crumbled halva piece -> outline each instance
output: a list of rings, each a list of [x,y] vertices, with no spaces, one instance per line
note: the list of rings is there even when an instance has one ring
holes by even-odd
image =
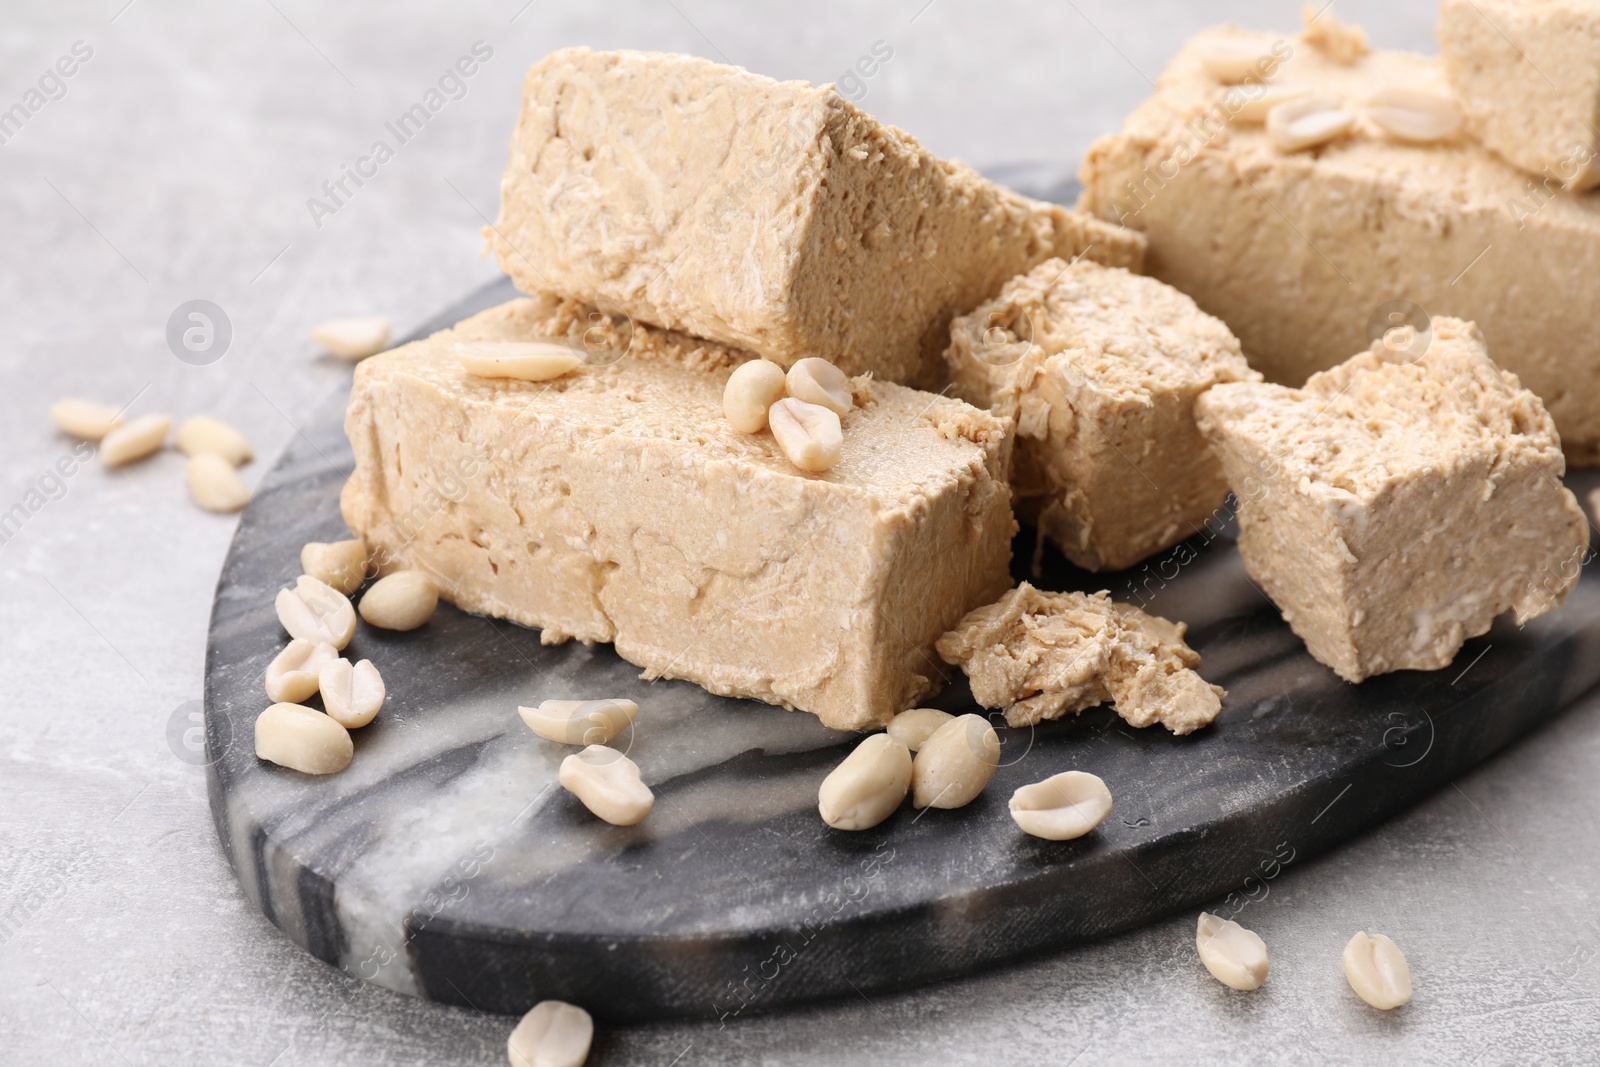
[[[1580,192],[1600,184],[1600,4],[1592,0],[1442,0],[1438,35],[1444,66],[1473,133],[1491,149],[1525,171]]]
[[[1006,479],[1012,435],[1010,423],[959,401],[861,377],[852,382],[855,406],[844,416],[842,458],[826,473],[800,472],[768,433],[740,433],[722,413],[724,383],[746,353],[546,296],[503,304],[425,339],[360,363],[345,422],[357,465],[341,497],[342,514],[385,567],[422,570],[457,607],[543,629],[543,641],[609,642],[649,677],[687,678],[720,695],[749,697],[808,711],[835,729],[877,727],[935,690],[941,681],[933,642],[968,610],[1006,589],[1013,522]],[[537,382],[473,376],[456,356],[457,343],[546,341],[562,337],[593,358],[560,378]]]
[[[1224,690],[1206,683],[1195,670],[1201,658],[1184,643],[1185,626],[1112,601],[1108,593],[1044,592],[1024,581],[992,604],[973,610],[938,641],[937,650],[945,662],[961,666],[969,679],[974,698],[984,707],[1003,708],[1008,725],[1023,726],[1076,713],[1109,701],[1121,717],[1138,728],[1159,722],[1176,734],[1186,734],[1210,723],[1218,714]]]
[[[1219,463],[1193,422],[1195,397],[1217,382],[1261,380],[1241,356],[1238,341],[1221,321],[1201,312],[1191,298],[1159,281],[1086,261],[1069,264],[1054,258],[1006,284],[998,297],[953,321],[947,359],[957,396],[1017,422],[1012,482],[1015,505],[1076,564],[1094,571],[1125,568],[1195,533],[1225,499],[1227,489]]]
[[[485,233],[506,271],[525,292],[549,291],[617,308],[638,318],[751,350],[786,365],[802,357],[822,356],[846,371],[909,384],[942,386],[942,351],[950,318],[998,292],[1004,281],[1050,256],[1079,256],[1137,269],[1144,249],[1140,235],[1052,204],[1030,200],[928,152],[905,132],[879,123],[829,87],[772,79],[689,55],[569,48],[553,53],[530,69],[503,184],[499,220]]]
[[[1238,337],[1248,361],[1271,381],[1300,386],[1311,373],[1335,366],[1399,323],[1425,329],[1427,315],[1476,320],[1490,338],[1504,339],[1500,362],[1546,402],[1573,464],[1600,463],[1600,333],[1593,329],[1591,311],[1600,301],[1600,198],[1567,196],[1509,164],[1470,137],[1412,145],[1363,120],[1353,134],[1307,151],[1284,153],[1261,122],[1237,119],[1250,87],[1224,86],[1202,61],[1221,42],[1246,42],[1268,55],[1281,36],[1226,28],[1208,31],[1186,44],[1161,77],[1154,94],[1127,117],[1120,132],[1096,141],[1083,164],[1080,208],[1138,229],[1149,237],[1148,273],[1191,295],[1201,309],[1222,319]],[[1375,49],[1350,65],[1333,62],[1317,49],[1298,46],[1276,69],[1269,86],[1298,86],[1357,106],[1388,87],[1420,87],[1449,96],[1441,61],[1407,53]]]
[[[1433,670],[1449,665],[1465,640],[1486,632],[1496,616],[1511,610],[1519,624],[1557,608],[1576,582],[1588,547],[1588,523],[1573,494],[1561,484],[1565,464],[1554,425],[1540,400],[1490,360],[1476,324],[1435,317],[1426,350],[1417,358],[1380,342],[1334,369],[1314,375],[1302,389],[1245,383],[1217,386],[1196,404],[1200,427],[1220,453],[1229,484],[1239,500],[1240,550],[1247,569],[1316,658],[1350,682],[1399,669]]]
[[[1322,52],[1329,60],[1344,65],[1354,64],[1370,51],[1367,33],[1360,27],[1344,23],[1334,15],[1329,2],[1307,3],[1302,6],[1302,18],[1304,26],[1300,39],[1303,43]]]

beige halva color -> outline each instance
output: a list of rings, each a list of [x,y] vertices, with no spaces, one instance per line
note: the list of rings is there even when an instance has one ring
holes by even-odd
[[[1246,40],[1268,55],[1274,45],[1293,53],[1272,75],[1273,84],[1305,85],[1359,105],[1382,87],[1426,85],[1448,93],[1442,62],[1413,54],[1378,50],[1335,58],[1303,40],[1228,28],[1204,32],[1185,46],[1162,74],[1154,94],[1126,119],[1121,131],[1096,141],[1083,164],[1080,208],[1140,230],[1148,236],[1147,272],[1192,295],[1202,310],[1219,317],[1236,333],[1251,364],[1275,382],[1298,386],[1313,372],[1335,366],[1407,316],[1420,327],[1415,305],[1430,315],[1476,320],[1507,367],[1545,401],[1573,463],[1600,463],[1600,333],[1592,329],[1592,310],[1600,304],[1600,198],[1553,192],[1464,133],[1444,143],[1406,145],[1363,119],[1349,136],[1312,150],[1284,154],[1258,123],[1228,120],[1244,91],[1220,84],[1201,57],[1221,42]],[[1513,96],[1507,120],[1522,124],[1526,117]]]
[[[1052,256],[1078,256],[1137,269],[1142,261],[1142,236],[1061,207],[1028,199],[984,179],[963,164],[939,160],[903,131],[880,124],[829,87],[773,79],[685,55],[569,48],[553,53],[530,69],[504,178],[499,219],[484,232],[505,270],[525,292],[554,292],[618,309],[638,318],[757,352],[786,365],[808,355],[827,358],[849,373],[939,388],[949,319],[993,295],[1007,279]]]
[[[1223,689],[1207,684],[1194,669],[1201,658],[1184,643],[1185,626],[1110,600],[1108,593],[1044,592],[1024,582],[994,603],[972,611],[938,641],[937,649],[946,662],[960,665],[969,678],[974,698],[983,706],[1004,709],[1007,725],[1024,726],[1078,712],[1112,700],[1118,715],[1139,728],[1159,722],[1176,734],[1187,734],[1211,722],[1219,712]]]
[[[1261,383],[1220,385],[1200,397],[1198,422],[1220,453],[1229,484],[1239,499],[1240,549],[1247,569],[1316,658],[1350,682],[1398,669],[1434,670],[1449,665],[1465,640],[1486,632],[1495,617],[1510,610],[1519,624],[1558,607],[1576,582],[1588,545],[1588,523],[1573,494],[1561,484],[1565,464],[1556,430],[1540,399],[1490,361],[1476,325],[1437,317],[1421,358],[1378,344],[1333,369],[1313,376],[1301,390]]]
[[[461,608],[543,629],[543,641],[609,642],[649,677],[685,677],[720,695],[749,697],[813,712],[835,729],[877,727],[939,687],[933,643],[967,611],[1004,591],[1014,530],[1007,483],[1012,424],[959,401],[861,377],[854,381],[856,407],[843,418],[843,458],[822,475],[798,471],[767,433],[740,433],[722,414],[723,384],[746,353],[636,323],[625,358],[539,383],[473,378],[452,354],[455,342],[590,337],[599,329],[587,306],[545,297],[502,304],[427,339],[360,363],[345,424],[357,466],[341,497],[344,517],[387,565],[421,569]]]
[[[1483,143],[1510,162],[1534,174],[1554,178],[1571,190],[1586,190],[1600,184],[1600,4],[1593,0],[1442,0],[1438,34],[1441,53],[1448,76],[1472,130]]]
[[[1090,262],[1051,260],[1007,284],[997,297],[954,321],[946,357],[957,396],[1015,420],[1017,437],[1012,483],[1016,506],[1077,564],[1091,570],[1120,570],[1197,532],[1223,502],[1227,491],[1220,465],[1194,424],[1193,405],[1199,393],[1219,382],[1260,380],[1240,353],[1239,343],[1222,322],[1199,311],[1192,299],[1160,281]]]

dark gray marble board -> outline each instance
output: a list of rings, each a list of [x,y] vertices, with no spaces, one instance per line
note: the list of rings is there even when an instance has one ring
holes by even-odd
[[[353,461],[342,431],[343,394],[330,398],[280,459],[244,515],[218,584],[207,658],[205,707],[210,799],[219,838],[247,895],[282,931],[319,958],[389,988],[488,1011],[520,1012],[544,997],[575,1001],[609,1022],[682,1015],[724,1019],[813,998],[917,985],[1104,936],[1232,892],[1225,912],[1278,874],[1413,803],[1544,721],[1600,678],[1600,570],[1592,563],[1565,607],[1519,630],[1504,620],[1442,672],[1393,674],[1351,687],[1314,662],[1244,572],[1227,523],[1125,574],[1089,576],[1046,550],[1040,586],[1101,589],[1188,624],[1206,677],[1230,690],[1218,722],[1189,737],[1128,728],[1107,708],[1033,729],[1003,730],[1003,763],[986,793],[961,811],[902,811],[871,832],[834,832],[816,816],[816,786],[854,741],[797,712],[712,696],[688,682],[645,682],[608,647],[541,646],[537,632],[443,607],[428,626],[404,635],[361,628],[346,655],[374,660],[391,697],[376,723],[355,733],[356,760],[343,774],[314,779],[256,760],[251,739],[267,662],[287,643],[271,607],[275,590],[294,581],[302,543],[345,536],[336,499]],[[602,825],[553,782],[562,751],[525,729],[514,707],[552,697],[633,696],[643,711],[623,738],[659,799],[651,817],[633,829]],[[1009,819],[1005,801],[1016,787],[1074,767],[1101,775],[1116,797],[1111,816],[1085,839],[1054,844],[1024,836]],[[500,282],[440,315],[423,333],[514,295]],[[976,710],[959,676],[933,704],[951,711]],[[1034,546],[1028,530],[1015,543],[1015,571],[1025,577]]]

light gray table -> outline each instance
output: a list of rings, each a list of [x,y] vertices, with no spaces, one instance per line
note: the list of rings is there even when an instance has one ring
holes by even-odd
[[[10,108],[79,40],[92,54],[0,148],[5,230],[0,277],[0,511],[27,500],[40,505],[0,550],[0,1063],[500,1064],[510,1022],[364,987],[297,950],[243,900],[213,838],[201,770],[179,759],[169,738],[198,698],[210,594],[234,522],[190,507],[176,454],[113,474],[91,464],[58,482],[46,475],[71,446],[50,427],[44,408],[60,394],[138,401],[135,411],[213,412],[245,427],[261,450],[252,481],[346,372],[304,340],[308,326],[331,315],[383,312],[402,330],[495,274],[477,255],[482,217],[492,214],[522,72],[549,49],[570,43],[693,51],[778,76],[830,81],[881,40],[894,56],[864,87],[866,108],[979,167],[1017,160],[1072,161],[1135,104],[1183,36],[1218,18],[1292,29],[1296,3],[1078,0],[1060,5],[911,0],[782,10],[684,0],[594,6],[545,0],[435,4],[101,0],[93,4],[7,5],[0,28],[0,109]],[[1593,889],[1600,877],[1600,701],[1588,699],[1545,730],[1400,818],[1328,857],[1290,866],[1242,917],[1272,945],[1273,979],[1258,995],[1230,995],[1196,964],[1190,915],[1080,950],[938,987],[715,1026],[659,1025],[602,1034],[594,1063],[1289,1063],[1593,1061],[1600,1036],[1600,938]],[[306,205],[478,40],[494,53],[414,140],[320,221]],[[1378,1015],[1352,998],[1337,963],[1342,943],[1358,928],[1387,931],[1405,948],[1416,976],[1417,998],[1402,1014]],[[200,367],[174,359],[164,337],[170,312],[196,297],[222,305],[235,334],[225,357]],[[1380,44],[1430,49],[1433,6],[1339,0],[1338,14],[1369,26]]]

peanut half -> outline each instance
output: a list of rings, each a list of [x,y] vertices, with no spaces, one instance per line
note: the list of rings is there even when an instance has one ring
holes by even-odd
[[[1321,94],[1310,94],[1271,107],[1266,118],[1266,131],[1277,148],[1283,152],[1290,153],[1319,146],[1343,136],[1353,127],[1357,116],[1337,98]]]
[[[264,675],[266,693],[271,700],[277,703],[301,704],[319,691],[319,674],[325,666],[339,660],[338,651],[330,644],[295,637],[269,664]]]
[[[556,342],[456,342],[454,351],[460,363],[468,373],[477,377],[511,379],[538,382],[558,378],[576,369],[584,361],[570,346]]]
[[[747,433],[756,433],[767,427],[769,408],[784,396],[786,382],[784,369],[778,364],[764,359],[755,359],[735,367],[725,386],[723,396],[723,413],[736,430]]]
[[[386,695],[385,686],[379,673],[370,660],[364,659],[354,664],[335,654],[334,659],[321,667],[317,680],[327,714],[341,725],[349,729],[360,728],[370,723],[382,708]]]
[[[518,711],[525,724],[540,737],[563,744],[580,745],[606,745],[636,720],[639,708],[636,702],[624,699],[596,699],[592,700],[547,700],[534,707],[519,707]]]
[[[979,795],[991,779],[999,763],[1000,744],[997,732],[984,716],[966,714],[953,719],[936,730],[922,743],[913,765],[912,789],[913,805],[917,808],[959,808],[969,803]]]
[[[337,357],[353,361],[362,359],[380,352],[387,346],[391,329],[389,320],[380,316],[360,316],[329,320],[311,330],[311,338]]]
[[[593,1035],[593,1023],[590,1014],[573,1004],[547,999],[537,1004],[521,1019],[508,1040],[508,1056],[511,1067],[582,1067],[587,1058]]]
[[[409,631],[426,623],[435,613],[439,599],[438,585],[427,574],[418,570],[402,570],[389,574],[375,582],[362,597],[359,606],[361,617],[373,626],[396,631]]]
[[[1217,980],[1235,990],[1248,991],[1259,988],[1268,977],[1269,965],[1265,943],[1258,935],[1234,922],[1209,913],[1201,912],[1197,925],[1196,946],[1202,963]]]
[[[1112,809],[1112,795],[1101,778],[1088,772],[1068,771],[1016,790],[1010,801],[1010,812],[1013,819],[1024,832],[1043,839],[1061,841],[1079,838],[1094,829]]]
[[[323,582],[346,596],[354,593],[364,581],[368,562],[368,552],[364,539],[357,539],[327,543],[312,542],[303,546],[300,558],[303,572]]]
[[[1400,950],[1391,939],[1384,935],[1370,935],[1359,931],[1345,947],[1342,956],[1343,968],[1348,982],[1357,995],[1370,1006],[1382,1010],[1390,1010],[1406,1004],[1412,997],[1412,983],[1408,964]]]
[[[236,468],[253,460],[253,449],[247,437],[231,424],[207,415],[195,415],[185,420],[179,427],[174,438],[175,447],[188,457],[211,452],[221,456]]]
[[[172,424],[171,418],[163,415],[153,414],[141,416],[113,428],[101,439],[99,451],[102,462],[106,467],[113,468],[146,458],[162,448]]]
[[[280,702],[272,705],[258,717],[255,726],[255,748],[257,757],[306,774],[319,775],[340,772],[348,766],[353,756],[353,743],[347,730],[332,718],[314,709],[297,704]]]
[[[1238,88],[1230,89],[1224,97],[1224,107],[1231,110],[1231,121],[1246,124],[1263,124],[1274,107],[1309,95],[1310,89],[1302,85],[1282,84],[1261,84],[1250,89]]]
[[[1464,113],[1449,91],[1421,86],[1392,86],[1380,90],[1370,98],[1367,116],[1398,140],[1421,144],[1447,140],[1459,133],[1464,121]]]
[[[930,708],[916,708],[899,713],[888,723],[887,734],[903,743],[911,753],[916,753],[924,742],[937,730],[954,718],[950,713]]]
[[[885,732],[866,737],[823,781],[819,789],[819,813],[828,825],[840,830],[864,830],[877,825],[893,814],[905,797],[911,782],[913,771],[911,755],[905,744]]]
[[[208,451],[192,455],[186,463],[186,479],[191,498],[197,506],[205,510],[220,513],[236,512],[248,505],[252,497],[252,491],[231,463],[223,456]]]
[[[76,398],[65,398],[52,404],[49,410],[52,418],[61,430],[82,440],[99,441],[122,423],[120,409],[112,405]]]
[[[832,468],[839,460],[842,449],[842,427],[837,414],[830,409],[790,397],[779,400],[772,405],[768,414],[769,423],[779,447],[794,466],[807,472],[821,472]]]
[[[1196,44],[1197,57],[1207,72],[1225,84],[1239,83],[1250,77],[1261,77],[1273,67],[1271,47],[1258,41],[1230,38],[1208,38]]]
[[[820,357],[806,357],[797,361],[787,372],[786,383],[788,394],[796,399],[826,408],[843,418],[852,409],[854,401],[850,379],[832,363]]]
[[[274,603],[280,622],[291,637],[330,644],[341,651],[353,637],[356,625],[356,613],[347,597],[328,585],[308,575],[300,575],[293,589],[280,590]]]
[[[591,813],[613,825],[630,826],[640,822],[653,807],[653,793],[643,782],[639,767],[624,754],[602,745],[593,744],[563,759],[558,771],[558,782],[578,798]]]

